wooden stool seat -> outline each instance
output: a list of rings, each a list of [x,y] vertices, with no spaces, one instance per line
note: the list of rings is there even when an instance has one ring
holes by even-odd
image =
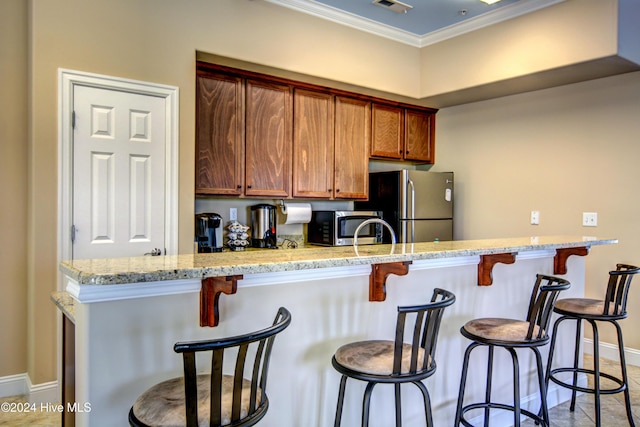
[[[267,376],[273,343],[276,335],[288,327],[291,321],[291,313],[285,308],[281,307],[278,311],[272,325],[262,330],[236,336],[207,340],[175,343],[173,351],[183,354],[184,376],[167,380],[153,386],[142,393],[134,403],[129,412],[129,423],[133,426],[175,427],[182,426],[194,427],[253,426],[265,416],[269,406],[269,400],[266,393]],[[196,353],[211,352],[210,373],[197,373],[196,362]],[[233,375],[224,372],[222,367],[228,363],[233,366]]]
[[[367,382],[365,390],[362,414],[362,426],[368,426],[370,399],[375,385],[379,383],[395,384],[396,426],[400,427],[402,423],[400,387],[402,383],[413,383],[422,392],[427,426],[432,427],[432,419],[429,393],[422,381],[435,373],[436,365],[434,358],[440,325],[444,309],[454,303],[456,297],[451,292],[436,288],[433,293],[431,303],[418,306],[398,307],[395,341],[376,340],[364,341],[347,344],[338,349],[332,359],[332,365],[342,375],[340,385],[334,426],[340,427],[347,377]]]
[[[185,401],[185,386],[183,377],[178,377],[156,384],[144,392],[135,402],[132,409],[134,416],[141,422],[148,425],[160,427],[165,426],[186,426]],[[197,378],[198,426],[209,426],[210,412],[210,389],[211,375],[201,374]],[[224,375],[222,379],[221,420],[222,425],[227,425],[231,423],[231,417],[233,397],[233,385],[234,377],[230,375]],[[251,381],[243,379],[242,401],[240,405],[240,418],[246,418],[249,413],[250,401]],[[255,403],[259,408],[262,404],[262,393],[259,387]]]
[[[545,426],[549,426],[549,420],[546,399],[546,386],[539,347],[547,344],[550,339],[546,332],[554,305],[560,292],[569,288],[571,283],[560,278],[538,274],[532,291],[526,320],[498,318],[486,318],[471,320],[460,329],[461,334],[472,341],[465,351],[455,419],[454,425],[472,426],[465,416],[468,411],[483,409],[484,427],[489,425],[490,413],[492,409],[511,411],[514,417],[513,426],[520,426],[520,417],[524,415]],[[516,349],[527,348],[534,353],[537,367],[541,406],[540,413],[536,414],[520,407],[519,364]],[[491,401],[491,392],[494,352],[495,348],[503,348],[511,354],[513,366],[513,404],[509,404]],[[485,401],[463,405],[470,357],[473,350],[479,347],[488,347],[488,359]]]
[[[347,344],[339,348],[335,354],[336,362],[349,369],[374,375],[391,375],[393,372],[393,367],[395,347],[395,341],[386,341],[375,340],[371,341],[365,341]],[[403,355],[400,372],[404,375],[410,371],[411,355],[411,344],[404,343],[402,351]],[[418,348],[418,360],[424,359],[424,348]]]
[[[626,305],[631,282],[634,276],[640,271],[638,267],[626,264],[617,264],[615,270],[609,272],[609,279],[604,300],[584,298],[559,299],[553,311],[561,316],[554,322],[553,335],[550,347],[549,356],[545,378],[547,385],[550,380],[561,386],[572,390],[572,397],[569,411],[575,411],[576,394],[578,391],[593,394],[595,399],[595,423],[597,427],[602,425],[600,406],[600,397],[604,394],[614,394],[622,392],[624,396],[626,413],[629,425],[635,426],[631,406],[626,368],[625,353],[622,331],[618,321],[627,318]],[[597,322],[608,322],[616,328],[621,371],[619,377],[600,372],[599,363],[599,338]],[[566,320],[576,321],[576,331],[574,349],[574,363],[572,367],[560,367],[552,369],[552,365],[558,327]],[[594,366],[593,370],[579,367],[579,361],[582,326],[583,319],[591,325],[593,333],[593,346]],[[593,379],[593,387],[583,387],[578,384],[578,374],[590,375]],[[600,383],[603,378],[615,384],[614,388],[603,388]],[[572,373],[572,379],[570,383],[559,377],[565,373]]]
[[[527,335],[530,327],[530,322],[512,319],[498,318],[483,318],[469,321],[462,327],[466,332],[477,340],[488,340],[514,345],[530,345],[533,343],[531,339],[527,339]],[[533,332],[534,336],[538,336],[539,329],[538,325],[534,325]]]

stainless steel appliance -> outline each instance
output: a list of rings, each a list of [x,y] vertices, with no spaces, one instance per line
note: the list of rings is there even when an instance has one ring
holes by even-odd
[[[267,204],[251,205],[251,246],[257,248],[277,248],[276,221],[276,206]]]
[[[201,213],[195,215],[195,240],[197,244],[199,253],[223,252],[223,230],[222,217],[216,213]]]
[[[360,224],[369,219],[376,218],[381,218],[383,212],[370,210],[364,211],[312,211],[311,221],[308,225],[308,242],[315,244],[329,246],[338,246],[353,245],[354,233]],[[382,243],[383,233],[381,223],[373,223],[365,226],[361,229],[358,235],[358,244],[371,244]]]
[[[369,179],[369,200],[365,202],[356,202],[354,206],[358,209],[382,210],[383,214],[383,219],[389,223],[395,231],[399,242],[420,242],[440,240],[453,240],[453,216],[454,176],[453,172],[431,172],[405,169],[396,171],[370,173]],[[384,239],[385,243],[390,241],[389,234],[385,232]]]

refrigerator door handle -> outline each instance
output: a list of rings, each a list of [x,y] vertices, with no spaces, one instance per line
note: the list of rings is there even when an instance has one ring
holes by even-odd
[[[413,182],[411,179],[407,179],[407,188],[410,188],[411,200],[411,213],[410,218],[411,232],[411,239],[410,243],[415,243],[415,222],[414,224],[415,218],[415,187]]]

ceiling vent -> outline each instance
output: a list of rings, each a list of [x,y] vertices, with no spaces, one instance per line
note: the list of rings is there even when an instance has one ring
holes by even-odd
[[[394,0],[374,0],[373,3],[374,4],[397,13],[407,13],[407,11],[413,8],[413,6]]]

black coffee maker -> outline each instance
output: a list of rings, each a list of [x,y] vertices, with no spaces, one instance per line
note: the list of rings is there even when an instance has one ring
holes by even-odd
[[[201,213],[195,215],[195,240],[197,243],[198,249],[198,253],[222,252],[223,248],[222,217],[216,213]]]
[[[251,243],[253,248],[277,248],[276,223],[276,206],[267,204],[251,205]]]

